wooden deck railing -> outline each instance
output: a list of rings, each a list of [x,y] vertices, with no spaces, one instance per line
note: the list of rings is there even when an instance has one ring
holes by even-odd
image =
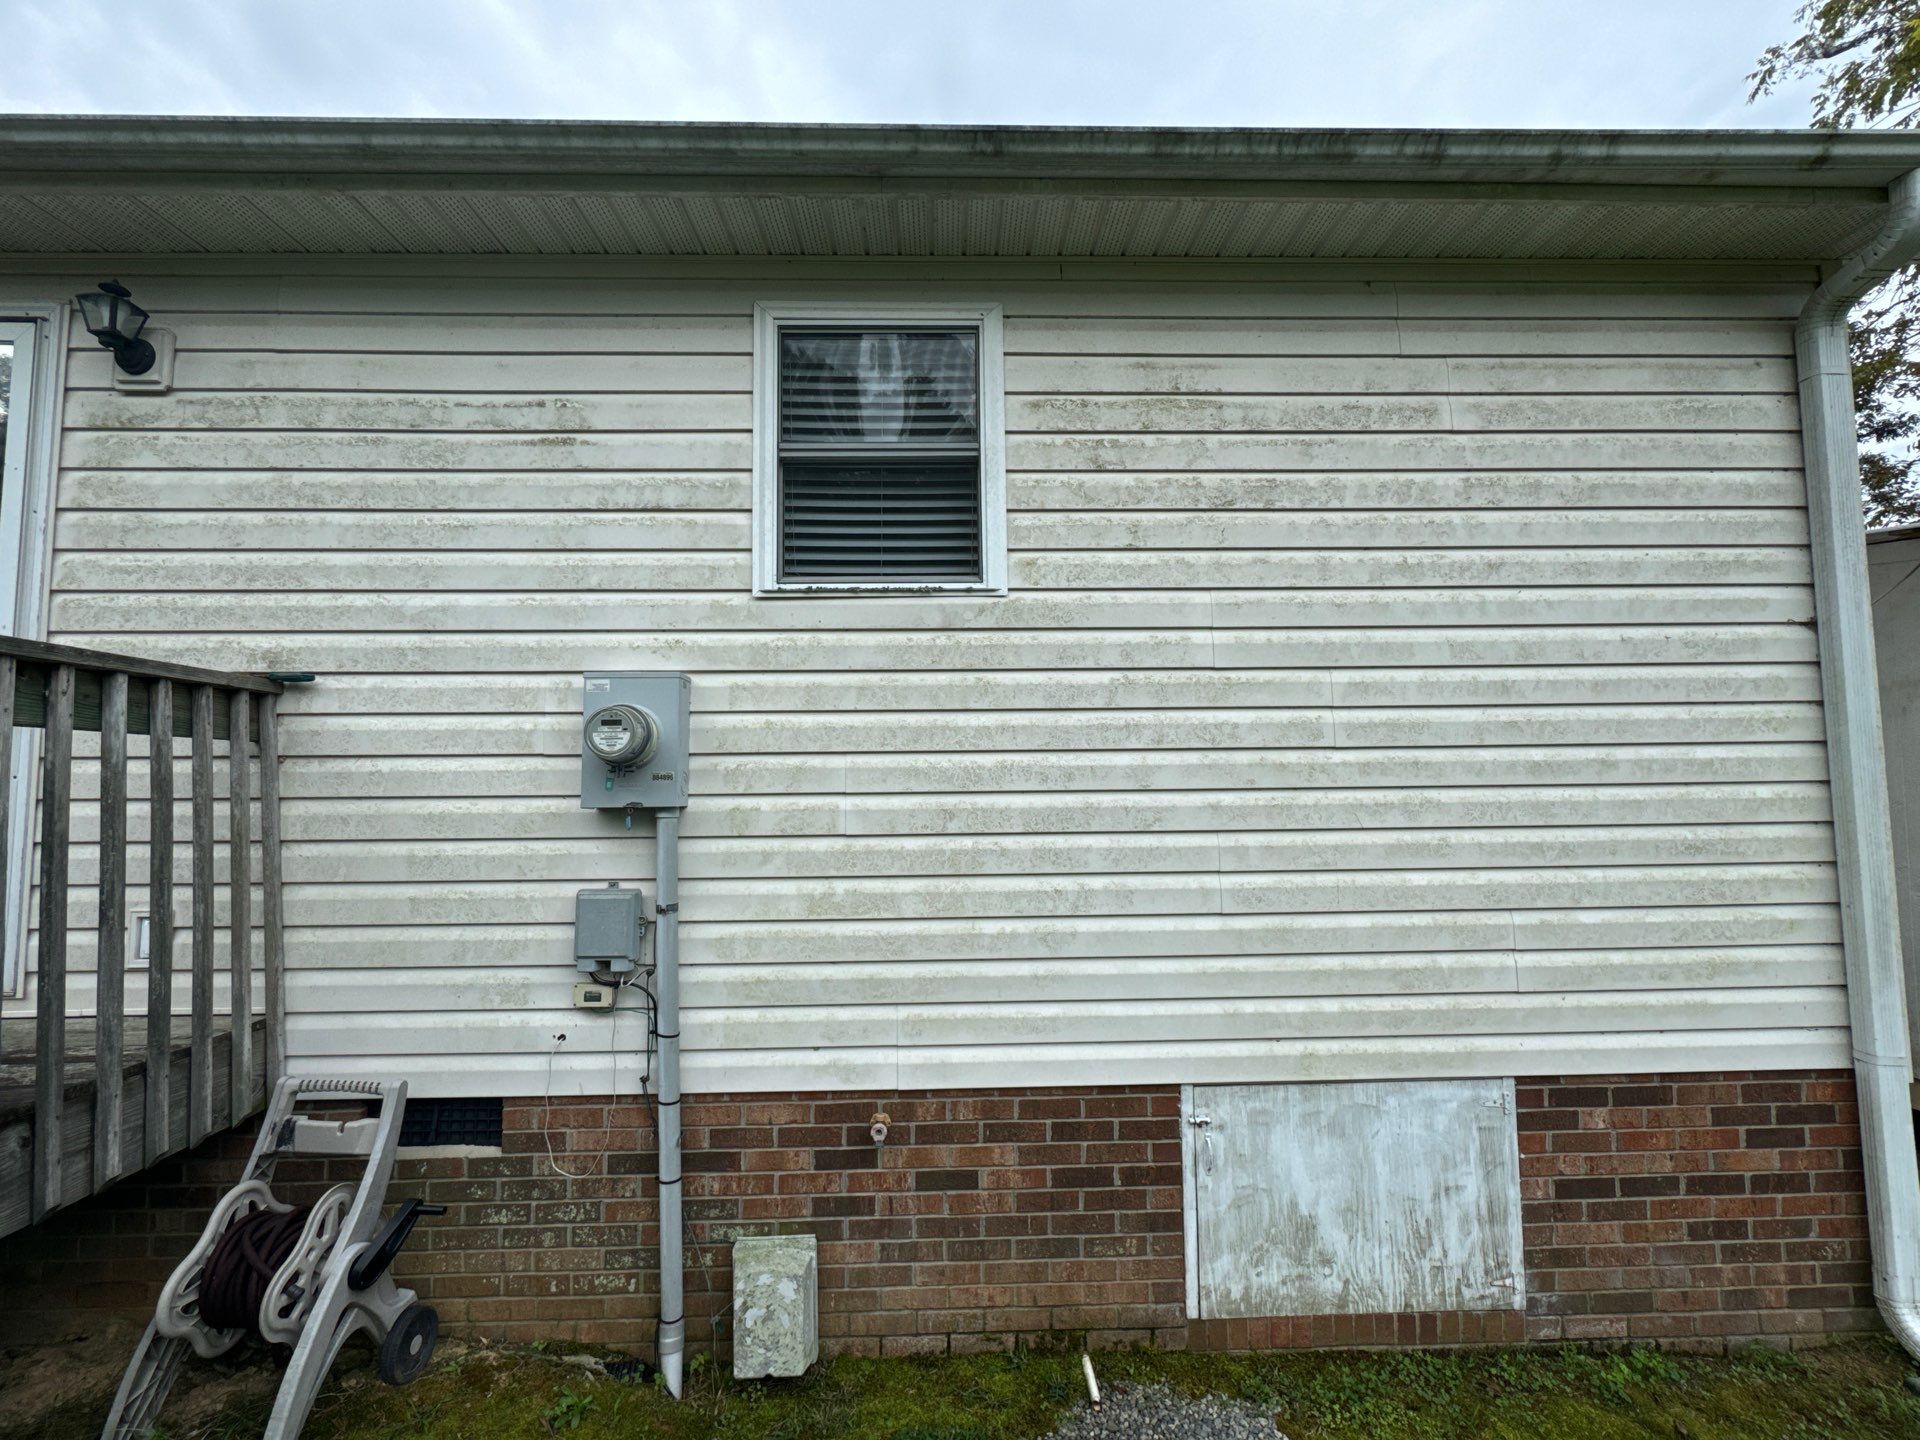
[[[0,637],[0,755],[12,756],[16,727],[43,727],[30,1212],[33,1220],[212,1132],[216,1120],[215,1086],[224,1082],[228,1123],[249,1113],[259,1092],[253,1052],[251,749],[258,747],[266,1085],[284,1069],[283,929],[276,701],[282,685],[264,676],[222,672]],[[71,1184],[66,1132],[70,1061],[68,998],[69,869],[75,731],[100,734],[98,905],[89,1185]],[[148,955],[142,1114],[124,1110],[129,734],[149,735]],[[191,823],[190,1011],[185,1136],[173,1124],[175,929],[175,737],[190,737]],[[227,745],[229,1042],[225,1077],[216,1071],[216,741]],[[9,787],[0,787],[0,856],[7,855],[10,828],[32,818],[7,814]],[[7,908],[0,904],[0,956],[16,938],[4,934]],[[123,1154],[129,1133],[139,1136],[139,1154]]]

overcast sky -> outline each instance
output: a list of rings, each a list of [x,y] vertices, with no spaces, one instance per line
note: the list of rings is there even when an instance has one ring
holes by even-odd
[[[1120,0],[894,0],[890,3],[753,0],[371,0],[0,0],[0,110],[48,112],[541,117],[692,120],[1529,127],[1803,126],[1809,111],[1804,90],[1747,106],[1744,79],[1764,46],[1792,35],[1795,0]]]

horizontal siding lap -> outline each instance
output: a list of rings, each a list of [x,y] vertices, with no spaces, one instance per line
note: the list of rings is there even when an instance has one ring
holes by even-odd
[[[822,1008],[794,1005],[737,1010],[688,1009],[689,1050],[806,1049],[829,1029],[844,1047],[928,1050],[943,1046],[1005,1047],[1016,1063],[1027,1046],[1066,1050],[1109,1043],[1122,1032],[1132,1045],[1175,1044],[1203,1046],[1310,1036],[1317,1040],[1577,1034],[1634,1028],[1645,997],[1635,991],[1544,996],[1461,995],[1444,997],[1340,996],[1296,1000],[1160,999],[1148,1009],[1124,1002],[1081,1001],[1069,1004],[911,1006],[875,1004]],[[1764,1028],[1779,1013],[1797,1013],[1800,1029],[1829,1030],[1845,1026],[1844,995],[1832,987],[1662,992],[1658,1000],[1672,1030]],[[436,1021],[436,1043],[455,1053],[514,1052],[526,1044],[517,1023],[565,1030],[568,1011],[563,990],[542,986],[540,994],[498,1011],[453,1012]],[[337,1054],[383,1054],[416,1021],[402,1013],[305,1017],[291,1024],[305,1044]]]
[[[1646,546],[1650,547],[1805,546],[1805,512],[1793,508],[1617,509],[1602,512],[1554,510],[1124,511],[1076,513],[1014,512],[1008,516],[1011,550],[1391,550]],[[55,542],[60,549],[208,550],[360,549],[369,550],[471,549],[714,550],[738,553],[748,540],[750,517],[743,512],[613,512],[605,514],[274,511],[154,511],[64,510],[56,521]]]
[[[106,649],[138,648],[152,658],[187,660],[225,654],[237,670],[277,670],[300,666],[330,673],[453,674],[549,670],[557,658],[573,659],[576,669],[661,668],[699,672],[771,669],[785,665],[817,671],[868,671],[891,662],[907,670],[1064,670],[1304,668],[1337,665],[1450,667],[1557,665],[1811,663],[1818,657],[1811,628],[1803,623],[1739,625],[1527,626],[1328,630],[950,631],[617,633],[449,633],[312,631],[265,635],[233,628],[196,634],[141,632],[63,631],[63,641]]]
[[[1360,914],[1375,912],[1581,908],[1599,906],[1692,907],[1832,904],[1836,888],[1831,863],[1811,862],[1486,868],[1436,872],[1413,869],[1218,874],[1173,872],[911,877],[768,879],[706,878],[682,903],[686,924],[810,923],[829,933],[844,923],[1045,919]],[[306,881],[286,887],[287,923],[306,926],[333,923],[344,907],[363,924],[569,922],[579,881],[505,877],[491,880]],[[71,926],[87,927],[98,897],[90,886],[75,883],[68,909]],[[215,915],[225,922],[224,886]]]
[[[1458,1078],[1536,1073],[1562,1059],[1578,1074],[1601,1073],[1629,1053],[1667,1070],[1738,1069],[1758,1051],[1784,1067],[1812,1069],[1845,1067],[1848,1052],[1846,1028],[1776,1027],[1717,1031],[1608,1032],[1521,1036],[1312,1039],[1192,1043],[906,1049],[892,1046],[867,1047],[688,1051],[684,1076],[688,1093],[725,1093],[737,1082],[741,1093],[796,1090],[847,1091],[992,1087],[1008,1083],[1009,1074],[1040,1077],[1024,1083],[1062,1085],[1176,1083],[1227,1083],[1250,1074],[1278,1081],[1324,1081],[1359,1075],[1391,1079]],[[522,1094],[597,1095],[638,1090],[643,1067],[638,1051],[573,1042],[580,1029],[568,1013],[568,1046],[557,1050],[435,1053],[421,1071],[420,1095],[478,1094],[502,1086]],[[391,1072],[391,1055],[342,1055],[304,1047],[302,1065],[320,1074],[377,1077]]]
[[[1827,824],[1714,826],[1677,825],[1563,830],[1523,827],[1484,831],[1244,832],[1223,836],[1193,831],[1134,836],[888,837],[805,840],[797,837],[696,839],[683,857],[683,874],[690,880],[1069,875],[1091,870],[1121,874],[1409,869],[1469,870],[1570,865],[1685,865],[1779,861],[1832,862],[1832,840]],[[311,883],[578,880],[582,883],[621,879],[653,861],[651,847],[610,850],[605,826],[598,835],[574,841],[525,840],[503,857],[498,841],[355,841],[289,842],[286,861]],[[75,857],[74,883],[92,886],[98,877],[92,850]],[[130,867],[146,863],[146,846],[136,842],[128,851]],[[188,884],[191,864],[178,862],[176,883]]]
[[[893,1005],[977,1005],[985,995],[1001,1006],[1035,1002],[1112,1002],[1365,995],[1565,994],[1605,987],[1621,991],[1830,986],[1844,965],[1837,947],[1812,944],[1527,952],[1491,951],[1275,956],[1156,956],[1095,961],[1023,958],[961,962],[899,960],[810,967],[780,963],[688,966],[689,1009],[745,1011],[788,1004],[799,987],[814,1006],[862,1006],[883,993]],[[440,1011],[494,1010],[541,995],[541,1006],[565,1007],[571,982],[562,968],[529,977],[524,966],[547,960],[564,967],[571,940],[565,926],[424,931],[342,941],[339,931],[306,931],[291,962],[320,1009],[357,1013],[406,1013],[438,1000]]]
[[[1824,733],[1819,705],[1724,702],[1694,705],[1669,704],[1273,709],[1264,708],[926,713],[712,715],[701,726],[698,755],[994,751],[1200,751],[1335,746],[1378,749],[1425,746],[1590,744],[1609,741],[1685,742],[1818,741]],[[282,752],[289,755],[578,755],[578,716],[418,715],[396,714],[380,718],[341,716],[325,727],[295,728]]]
[[[1782,357],[1621,357],[1565,358],[1320,357],[1027,354],[1013,349],[1004,375],[1009,395],[1186,394],[1297,395],[1394,394],[1612,394],[1619,393],[1783,395],[1794,391],[1793,367]],[[295,326],[294,340],[308,342],[290,351],[224,350],[199,346],[193,325],[182,335],[181,353],[192,355],[192,393],[273,392],[543,395],[564,394],[746,393],[752,381],[749,355],[628,353],[615,376],[603,359],[583,354],[486,354],[329,351]],[[69,357],[69,380],[76,392],[110,391],[112,360],[88,339]]]
[[[1371,430],[1356,418],[1347,433],[1202,432],[1121,434],[1010,430],[1005,460],[1010,469],[1055,471],[1200,469],[1225,470],[1531,469],[1588,466],[1599,468],[1792,468],[1800,462],[1799,438],[1789,430],[1597,430],[1489,431]],[[239,430],[68,430],[62,458],[75,467],[165,469],[361,468],[398,471],[446,469],[631,471],[652,469],[739,470],[751,464],[746,430],[661,430],[510,432],[362,430],[245,431]]]
[[[1608,705],[1814,701],[1820,698],[1817,667],[1809,663],[1719,663],[1624,666],[1398,667],[1379,669],[1213,669],[1205,671],[944,671],[741,673],[707,672],[693,678],[692,713],[702,716],[896,712],[1042,711],[1057,714],[1102,709],[1216,711],[1327,706],[1391,706]],[[389,716],[516,715],[526,717],[576,717],[579,704],[579,673],[487,673],[483,687],[474,684],[474,673],[341,673],[298,693],[299,716]]]
[[[1069,796],[996,792],[943,796],[937,808],[917,796],[707,796],[682,822],[690,841],[713,841],[710,851],[757,853],[752,842],[773,836],[794,860],[842,849],[801,842],[863,836],[889,836],[887,854],[915,855],[898,837],[925,837],[932,846],[983,846],[997,836],[1078,837],[1076,843],[1135,843],[1142,837],[1201,832],[1226,846],[1245,830],[1363,844],[1371,831],[1400,832],[1404,838],[1440,844],[1477,826],[1519,843],[1563,829],[1602,841],[1620,830],[1649,839],[1683,828],[1705,841],[1714,826],[1735,842],[1753,826],[1824,824],[1830,817],[1826,787],[1818,782],[1646,785],[1455,787],[1287,791],[1078,792]],[[556,795],[424,798],[391,795],[308,797],[284,817],[287,845],[348,846],[411,841],[479,847],[578,844],[580,855],[605,839],[609,821],[601,814],[555,806]],[[75,816],[74,837],[83,846],[98,835],[97,814],[84,804]],[[146,814],[136,805],[128,825],[133,844],[146,842]],[[175,809],[175,833],[184,833],[189,807],[181,801]],[[632,851],[645,858],[649,841],[637,836]],[[93,783],[79,787],[84,799],[98,794]],[[216,840],[227,833],[223,818],[215,823]]]
[[[1799,507],[1802,487],[1797,469],[1645,469],[1425,470],[1415,473],[1285,471],[1012,471],[1008,480],[1011,511],[1208,510],[1563,510]],[[296,483],[285,470],[69,470],[62,497],[72,511],[134,509],[144,511],[333,509],[569,512],[605,503],[607,481],[590,471],[432,473],[300,469]],[[744,471],[679,472],[651,469],[626,475],[637,502],[621,513],[748,510],[751,480]]]
[[[638,1013],[584,1021],[567,1007],[573,890],[652,873],[652,843],[572,804],[580,670],[683,667],[696,675],[694,794],[686,825],[687,1085],[698,1090],[1340,1078],[1673,1069],[1844,1063],[1846,1030],[1789,328],[1805,277],[1674,283],[1264,279],[1250,271],[1119,267],[1080,281],[1026,267],[755,270],[661,262],[656,275],[328,273],[158,275],[141,286],[182,346],[171,395],[123,397],[92,340],[74,332],[54,563],[53,638],[232,668],[318,670],[325,678],[284,705],[291,1044],[301,1066],[370,1075],[409,1065],[419,1093],[605,1092],[639,1084]],[[756,601],[749,598],[751,303],[789,297],[993,300],[1005,306],[1011,588],[1006,599]],[[76,775],[74,993],[90,996],[98,779],[88,762]],[[145,877],[145,773],[135,774],[131,873]]]
[[[1722,585],[1633,588],[1596,586],[1531,588],[1248,591],[1214,593],[1179,591],[1037,593],[981,601],[896,600],[885,617],[874,616],[871,600],[758,600],[737,596],[693,597],[665,594],[533,592],[469,595],[452,604],[442,595],[260,595],[248,608],[261,630],[296,632],[302,625],[336,631],[602,631],[614,628],[661,632],[850,631],[902,627],[928,631],[956,629],[1316,629],[1329,627],[1656,624],[1682,613],[1699,623],[1812,621],[1811,587]],[[214,594],[160,594],[62,596],[54,620],[66,628],[136,633],[143,628],[188,633],[218,629],[232,616],[232,597]]]
[[[1794,429],[1798,411],[1792,394],[1567,394],[1477,396],[1456,390],[1440,396],[1212,395],[1007,396],[1008,435],[1258,432],[1369,433],[1600,431],[1774,431]],[[404,395],[369,392],[168,393],[130,412],[113,392],[82,392],[71,397],[64,417],[69,432],[306,432],[323,438],[332,432],[465,432],[565,434],[648,431],[739,431],[750,424],[750,394],[741,391],[547,395],[536,394]]]
[[[982,753],[975,755],[735,756],[698,759],[690,770],[696,797],[846,796],[858,814],[881,813],[875,802],[909,794],[917,806],[974,808],[973,792],[1044,796],[1057,792],[1233,790],[1271,792],[1442,786],[1486,788],[1586,785],[1826,782],[1824,746],[1807,743],[1435,748],[1420,750],[1291,750],[1209,751],[1142,756],[1125,752]],[[392,796],[427,799],[491,796],[578,799],[578,767],[563,757],[476,756],[470,751],[451,757],[319,756],[289,767],[282,793],[295,799]],[[76,795],[97,795],[97,787],[76,785]],[[1182,804],[1176,793],[1162,803]]]
[[[1108,918],[1361,914],[1382,912],[1541,908],[1766,906],[1835,903],[1835,881],[1831,864],[1802,862],[1428,871],[1411,870],[1209,875],[1159,872],[1033,876],[868,877],[833,881],[709,878],[682,904],[687,924],[813,923],[829,938],[845,923]],[[332,924],[344,912],[365,924],[569,922],[579,882],[503,879],[481,881],[302,883],[287,886],[286,913],[290,925]],[[96,896],[89,887],[75,886],[69,923],[84,925]]]

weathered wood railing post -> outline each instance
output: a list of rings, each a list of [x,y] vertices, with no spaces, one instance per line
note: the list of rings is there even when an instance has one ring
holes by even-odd
[[[150,1163],[173,1149],[171,1129],[171,1043],[173,947],[174,713],[172,681],[163,677],[149,681],[149,935],[145,1136],[146,1160]]]
[[[93,1126],[93,1184],[98,1189],[121,1174],[126,902],[128,676],[114,671],[101,677],[100,737],[100,797],[96,957],[95,1088]]]
[[[252,1077],[251,790],[248,736],[251,729],[252,697],[236,689],[228,695],[229,737],[229,877],[230,1007],[231,1027],[229,1088],[231,1118],[246,1114]]]
[[[63,1198],[63,1149],[69,856],[74,688],[73,666],[55,665],[47,678],[43,767],[36,1045],[34,1154],[32,1213],[36,1220],[61,1205]]]
[[[263,954],[266,1024],[266,1062],[269,1084],[285,1071],[284,924],[281,860],[280,788],[276,697],[270,693],[258,696],[258,741],[260,760],[261,851],[263,928]]]
[[[212,1131],[212,1073],[215,893],[213,783],[213,718],[211,686],[197,685],[191,697],[192,757],[192,821],[191,1004],[189,1110],[189,1144],[196,1145]]]

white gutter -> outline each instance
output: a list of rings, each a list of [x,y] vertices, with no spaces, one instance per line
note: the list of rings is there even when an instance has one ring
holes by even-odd
[[[1796,324],[1795,337],[1828,760],[1837,853],[1848,1000],[1861,1127],[1875,1296],[1884,1320],[1908,1353],[1920,1359],[1920,1187],[1910,1095],[1911,1067],[1873,631],[1869,599],[1846,316],[1857,300],[1920,254],[1920,171],[1912,171],[1889,186],[1890,212],[1875,238],[1834,269],[1806,303]]]
[[[270,175],[281,186],[411,177],[445,186],[452,177],[482,177],[510,186],[573,184],[591,177],[930,178],[1135,179],[1182,185],[1202,181],[1456,184],[1649,186],[1682,201],[1684,188],[1788,187],[1782,202],[1805,206],[1821,196],[1872,204],[1895,177],[1920,164],[1920,137],[1907,130],[1683,131],[1403,130],[695,123],[430,119],[0,115],[0,176],[60,188],[161,187],[182,176]]]

